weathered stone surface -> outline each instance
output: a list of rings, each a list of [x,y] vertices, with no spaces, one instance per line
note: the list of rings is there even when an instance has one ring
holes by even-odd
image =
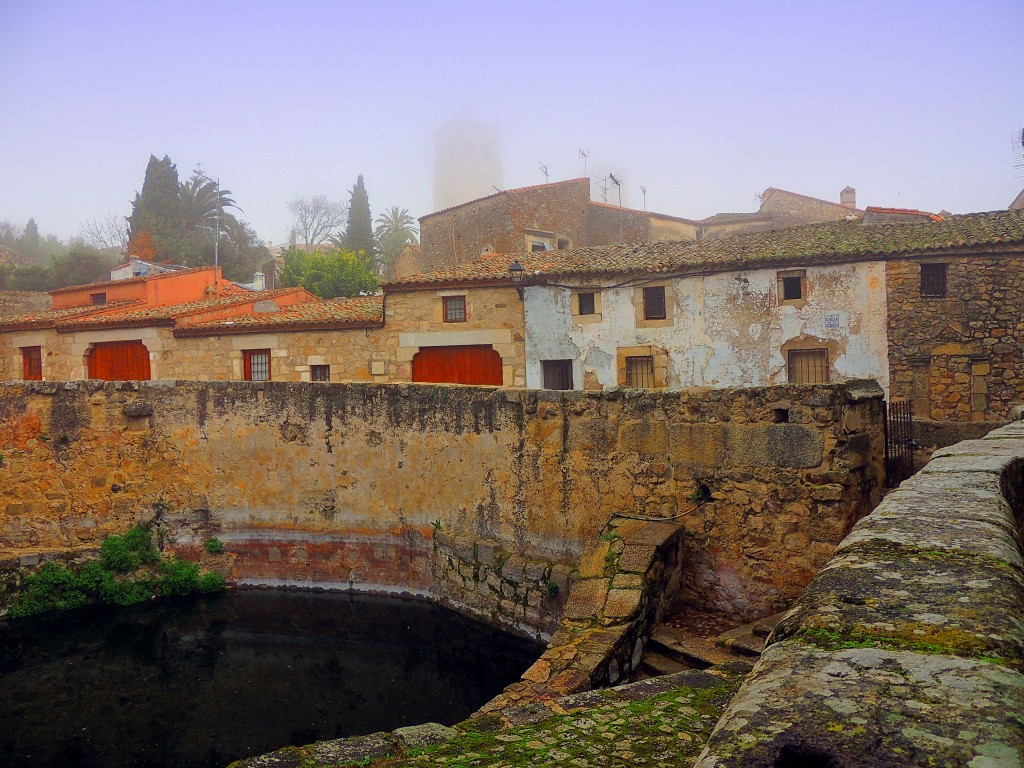
[[[394,751],[400,744],[400,740],[397,736],[384,732],[379,732],[374,734],[328,741],[315,742],[307,747],[310,754],[318,761],[331,764],[339,764],[343,765],[385,756]]]
[[[641,589],[611,589],[608,593],[604,611],[605,616],[612,618],[626,618],[632,616],[640,606],[642,595]]]
[[[609,579],[596,578],[579,581],[573,585],[569,598],[564,608],[563,617],[571,619],[584,619],[598,614],[603,606],[609,589]]]
[[[419,749],[444,742],[456,736],[458,732],[454,729],[438,723],[425,723],[423,724],[398,728],[393,731],[393,735],[399,739],[406,748]]]
[[[1018,672],[986,661],[867,648],[855,648],[831,652],[813,649],[792,641],[770,646],[714,730],[694,768],[773,768],[780,765],[815,765],[842,768],[890,768],[894,766],[938,766],[1007,767],[1024,765],[1024,677]]]

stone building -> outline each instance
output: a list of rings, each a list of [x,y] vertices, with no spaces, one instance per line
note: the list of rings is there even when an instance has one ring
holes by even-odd
[[[434,208],[439,211],[489,194],[496,189],[504,187],[500,143],[500,132],[498,128],[463,118],[451,121],[436,131],[434,138]]]
[[[656,213],[639,211],[590,201],[590,179],[581,178],[571,180],[499,192],[459,205],[432,213],[420,218],[421,250],[417,261],[409,260],[396,269],[396,276],[402,277],[419,272],[433,271],[475,260],[490,253],[533,252],[626,242],[646,242],[670,239],[695,239],[697,224],[689,220]]]
[[[719,213],[701,220],[698,239],[713,239],[734,234],[766,231],[794,226],[840,220],[863,213],[856,208],[856,191],[848,186],[840,192],[840,199],[837,203],[771,187],[767,188],[760,196],[761,203],[758,211],[751,213]]]

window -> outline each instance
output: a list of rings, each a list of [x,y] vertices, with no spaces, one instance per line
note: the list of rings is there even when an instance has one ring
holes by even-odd
[[[466,322],[466,296],[449,296],[447,297],[442,297],[444,322]]]
[[[530,248],[531,252],[540,252],[549,250],[550,246],[546,243],[537,241],[531,241]]]
[[[99,292],[90,294],[90,300],[93,305],[101,305],[106,303],[106,292]]]
[[[311,380],[315,382],[328,382],[331,380],[330,373],[330,365],[310,365]]]
[[[270,349],[258,349],[256,350],[243,350],[244,368],[244,379],[248,381],[271,381]]]
[[[573,389],[572,373],[572,360],[547,360],[541,361],[543,377],[543,388],[551,390],[569,390]]]
[[[569,249],[571,246],[571,241],[567,239],[559,238],[557,240],[557,249],[562,250]]]
[[[820,384],[829,382],[828,349],[805,349],[803,350],[790,350],[788,354],[788,379],[790,384]]]
[[[777,279],[778,301],[780,305],[791,304],[802,304],[806,297],[806,270],[788,270],[777,273]]]
[[[654,365],[653,356],[631,356],[626,358],[626,383],[627,387],[636,388],[649,388],[654,387]]]
[[[25,380],[42,380],[42,371],[41,346],[21,347],[23,370],[22,378]]]
[[[578,315],[591,315],[595,314],[595,296],[594,292],[580,292],[578,295]]]
[[[644,320],[659,320],[666,319],[666,311],[665,286],[655,286],[643,288]]]
[[[921,271],[920,294],[923,297],[934,297],[938,298],[945,297],[947,293],[947,264],[943,263],[932,263],[930,264],[921,264]]]

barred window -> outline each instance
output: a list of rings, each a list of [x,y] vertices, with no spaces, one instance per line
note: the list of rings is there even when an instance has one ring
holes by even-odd
[[[820,384],[829,382],[829,365],[827,349],[808,349],[806,350],[790,350],[788,354],[788,379],[790,384]]]
[[[654,381],[654,367],[653,356],[631,356],[626,358],[626,386],[633,388],[652,388],[655,386]]]
[[[328,382],[331,380],[330,371],[330,365],[310,365],[311,375],[311,380],[315,382]]]
[[[929,263],[927,264],[921,264],[921,271],[920,294],[923,297],[945,297],[947,293],[947,264],[943,263]]]

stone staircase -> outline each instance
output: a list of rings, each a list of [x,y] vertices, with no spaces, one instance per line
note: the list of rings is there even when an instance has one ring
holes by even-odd
[[[764,650],[767,636],[782,617],[783,612],[762,618],[754,622],[737,627],[712,638],[703,637],[693,632],[665,623],[657,624],[653,630],[635,679],[643,679],[676,673],[688,669],[706,669],[713,666],[728,664],[746,665],[749,670]]]

